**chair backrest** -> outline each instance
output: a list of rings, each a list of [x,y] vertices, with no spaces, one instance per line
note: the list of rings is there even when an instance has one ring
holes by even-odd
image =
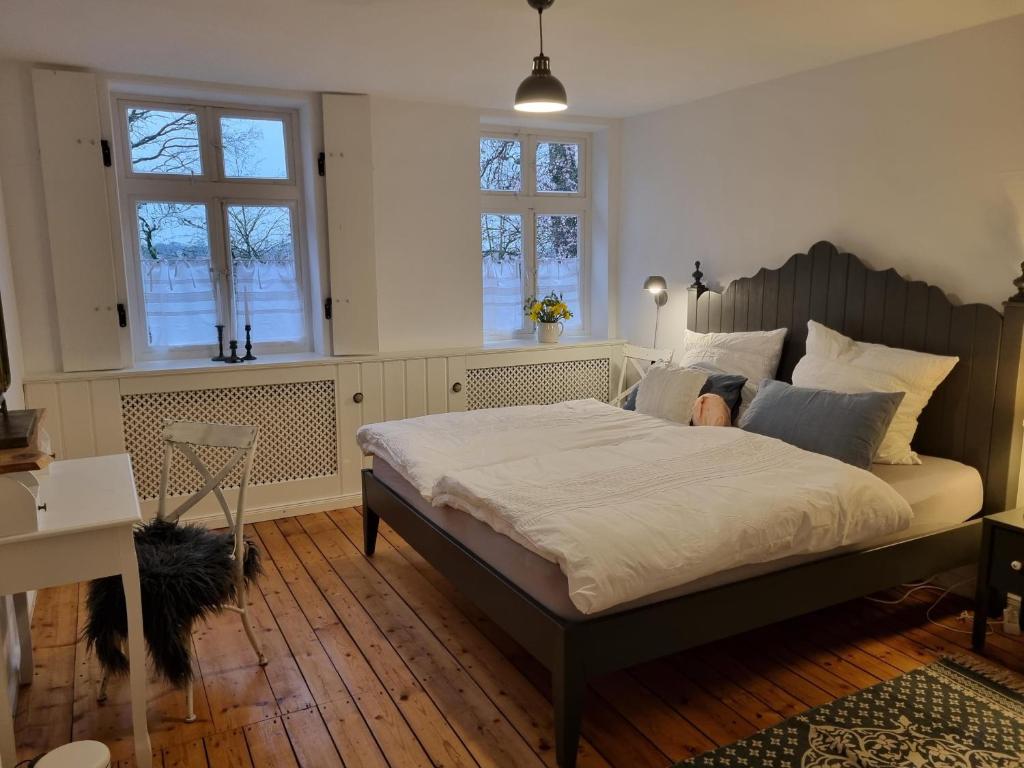
[[[223,511],[229,528],[235,533],[236,549],[242,544],[241,534],[245,495],[259,432],[259,426],[166,421],[163,428],[164,458],[161,477],[158,515],[160,519],[174,522],[212,492]],[[173,511],[167,512],[167,499],[171,462],[176,451],[184,456],[199,474],[204,484]],[[219,471],[212,472],[196,451],[197,446],[235,449]],[[240,468],[238,499],[235,511],[231,510],[222,491],[223,484],[236,469]]]
[[[624,358],[620,371],[617,394],[610,403],[614,405],[621,405],[633,390],[637,388],[651,365],[660,362],[671,362],[674,353],[673,349],[661,349],[649,348],[626,344],[623,353]],[[640,377],[632,385],[624,389],[627,368],[631,368]]]

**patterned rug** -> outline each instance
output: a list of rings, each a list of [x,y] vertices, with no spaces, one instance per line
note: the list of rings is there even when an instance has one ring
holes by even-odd
[[[1024,697],[1021,686],[1012,682],[1008,674],[945,659],[789,719],[750,738],[712,751],[679,765],[689,767],[784,768],[1020,768],[1024,765]]]

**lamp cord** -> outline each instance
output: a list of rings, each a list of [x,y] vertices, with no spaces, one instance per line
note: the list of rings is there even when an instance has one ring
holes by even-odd
[[[540,55],[543,56],[544,55],[543,48],[543,27],[542,18],[543,10],[538,8],[539,31],[540,43]]]
[[[656,301],[656,318],[655,322],[654,335],[652,345],[653,348],[657,348],[657,338],[659,326],[660,314],[661,305],[657,303],[657,298]]]

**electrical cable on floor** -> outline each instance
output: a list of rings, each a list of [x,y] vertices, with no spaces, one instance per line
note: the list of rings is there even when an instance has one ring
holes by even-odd
[[[976,576],[971,576],[952,585],[944,590],[936,600],[929,607],[926,612],[925,617],[931,624],[957,633],[971,635],[972,631],[949,626],[933,619],[931,613],[947,595],[955,588],[976,580]],[[957,621],[962,622],[969,621],[972,617],[970,611],[964,610],[957,616]],[[1001,620],[988,619],[986,622],[986,635],[993,631],[991,625],[994,623],[1002,623]]]
[[[928,591],[926,590],[942,591],[941,587],[936,586],[925,583],[914,586],[898,598],[894,600],[890,600],[875,598],[869,596],[864,599],[874,603],[886,605],[898,605],[903,603],[911,595],[919,591]],[[901,585],[905,587],[910,585]]]
[[[933,576],[923,581],[901,584],[900,586],[910,588],[897,599],[889,600],[865,596],[865,600],[878,604],[887,605],[900,605],[916,592],[932,590],[941,593],[927,609],[925,617],[928,622],[943,629],[962,634],[972,634],[972,630],[965,630],[942,623],[932,618],[932,613],[942,600],[953,590],[963,585],[976,580],[976,576],[971,576],[944,588],[931,584],[937,576]],[[993,633],[992,624],[1002,624],[1002,619],[986,619],[986,635]],[[970,621],[972,617],[971,611],[963,610],[957,617],[957,621],[962,622]]]

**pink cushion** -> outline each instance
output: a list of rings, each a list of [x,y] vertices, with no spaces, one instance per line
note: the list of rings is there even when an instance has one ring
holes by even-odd
[[[704,394],[697,398],[692,409],[691,422],[692,426],[710,426],[723,427],[731,425],[731,413],[728,405],[721,396],[714,394]]]

